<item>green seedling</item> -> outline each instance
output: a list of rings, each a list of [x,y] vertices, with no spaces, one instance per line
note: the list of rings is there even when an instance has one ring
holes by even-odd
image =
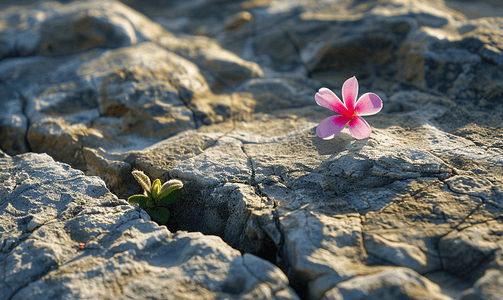
[[[147,211],[151,218],[158,223],[166,223],[170,214],[167,206],[175,201],[182,193],[178,190],[183,187],[183,183],[179,180],[173,179],[166,182],[162,185],[159,179],[157,179],[151,184],[150,178],[141,171],[135,170],[132,173],[136,180],[138,181],[145,191],[143,195],[134,195],[128,198],[128,203],[138,203],[141,208]]]

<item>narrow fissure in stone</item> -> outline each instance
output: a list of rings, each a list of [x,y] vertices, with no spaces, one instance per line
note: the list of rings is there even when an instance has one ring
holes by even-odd
[[[278,262],[278,248],[270,237],[266,237],[262,242],[262,247],[258,250],[260,251],[253,252],[249,252],[243,251],[239,249],[242,254],[249,253],[268,261],[269,262],[279,267]]]
[[[30,119],[27,114],[26,112],[27,106],[27,101],[28,101],[22,94],[17,91],[16,91],[22,99],[22,103],[23,115],[25,116],[27,124],[26,129],[24,136],[24,142],[26,146],[27,147],[26,152],[33,152],[33,150],[31,148],[31,146],[28,139],[28,133],[30,126]]]
[[[215,233],[214,228],[208,227],[208,210],[215,210],[215,207],[207,207],[208,203],[205,200],[213,194],[215,186],[212,188],[200,186],[197,182],[186,181],[180,198],[171,205],[170,212],[170,217],[166,224],[162,224],[156,223],[160,226],[165,225],[170,232],[184,231],[191,232],[200,232],[206,235],[216,235],[220,237],[228,244],[239,251],[243,254],[247,253],[252,254],[269,262],[281,269],[286,274],[289,279],[294,280],[289,284],[302,299],[307,299],[307,284],[305,280],[293,273],[284,256],[283,247],[284,243],[284,239],[279,221],[279,217],[274,206],[271,211],[276,228],[280,234],[280,239],[278,245],[264,230],[262,236],[259,242],[260,246],[255,252],[248,249],[243,249],[225,238],[225,229]],[[216,220],[222,220],[227,223],[230,218],[230,213],[227,207],[227,203],[223,203],[221,207],[217,209],[212,222]],[[250,186],[254,189],[256,195],[261,196],[261,191],[259,186],[255,184]],[[252,181],[255,182],[253,164],[249,156],[248,161],[252,166]],[[195,222],[192,220],[200,220],[200,222]]]
[[[0,134],[9,153],[44,152],[90,176],[99,176],[121,200],[144,191],[131,177],[132,168],[145,171],[151,180],[182,179],[181,196],[169,206],[170,218],[164,225],[175,237],[183,231],[219,236],[218,244],[268,261],[286,273],[290,286],[301,299],[350,298],[362,293],[371,298],[446,298],[415,274],[420,273],[441,286],[447,280],[452,299],[499,298],[498,282],[501,278],[502,195],[501,108],[499,100],[503,94],[501,26],[493,16],[464,17],[441,5],[430,6],[427,0],[397,2],[385,0],[360,6],[358,0],[338,1],[325,5],[316,1],[242,1],[219,5],[178,5],[184,1],[151,4],[132,0],[128,4],[146,10],[143,16],[116,1],[106,6],[81,2],[25,8],[3,4],[8,9],[0,21],[6,22],[1,56],[0,81],[18,121]],[[316,91],[325,86],[341,97],[344,81],[356,75],[360,94],[373,91],[382,98],[383,111],[366,119],[373,130],[369,140],[354,140],[346,129],[331,141],[318,138],[316,125],[333,113],[315,101]],[[38,177],[51,178],[40,183],[43,192],[59,201],[57,221],[73,218],[91,202],[104,202],[94,190],[101,182],[88,186],[85,192],[93,197],[74,196],[80,185],[64,195],[50,188],[56,183],[47,171]],[[34,202],[37,193],[24,193],[34,184],[11,181],[11,171],[0,170],[14,205],[19,199]],[[11,251],[31,235],[24,229],[0,243],[3,251]],[[237,294],[247,282],[238,277],[233,284],[224,284],[223,291]],[[18,225],[37,230],[42,226],[30,217],[17,217]],[[168,233],[152,223],[138,220],[138,212],[121,204],[140,225]],[[118,277],[111,277],[112,288],[129,298]],[[32,283],[51,270],[42,268],[28,278]],[[74,223],[84,232],[96,223]],[[44,202],[36,202],[33,209],[15,208],[31,214]],[[105,216],[123,217],[118,209]],[[18,290],[7,299],[24,297]],[[9,109],[0,120],[13,117]],[[84,177],[80,171],[70,176]],[[62,203],[71,197],[72,205]],[[97,235],[108,229],[98,228]],[[124,235],[126,244],[132,236]]]

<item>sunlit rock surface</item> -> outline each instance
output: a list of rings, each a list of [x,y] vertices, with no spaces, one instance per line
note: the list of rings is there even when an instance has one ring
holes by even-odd
[[[117,298],[162,298],[161,290],[192,299],[246,298],[269,299],[503,299],[503,238],[503,34],[502,3],[493,0],[479,1],[388,0],[382,1],[215,1],[121,1],[28,2],[23,7],[13,0],[0,4],[0,144],[3,153],[0,183],[1,255],[4,273],[0,287],[14,299],[39,299],[42,293]],[[374,92],[383,99],[383,111],[366,119],[372,128],[371,138],[356,141],[346,129],[332,140],[321,140],[316,134],[317,123],[334,113],[316,104],[314,95],[320,87],[328,87],[340,96],[343,82],[354,75],[360,83],[359,93]],[[182,195],[170,208],[171,216],[165,228],[150,221],[145,211],[122,200],[142,190],[130,174],[134,168],[162,181],[174,178],[184,181]],[[34,171],[42,161],[53,172],[44,177]],[[78,248],[80,241],[87,243],[84,253]],[[155,253],[143,249],[151,242]],[[201,253],[191,260],[187,253]],[[63,211],[73,212],[60,220]],[[48,153],[17,155],[28,152]]]
[[[56,162],[46,154],[25,154],[13,157],[1,153],[0,163],[1,169],[0,201],[1,243],[0,263],[5,271],[0,274],[0,291],[5,299],[66,299],[76,297],[82,299],[160,299],[164,298],[177,299],[210,299],[233,298],[296,299],[295,293],[288,285],[288,279],[280,269],[270,263],[251,254],[243,254],[227,245],[220,237],[184,232],[173,233],[151,221],[148,215],[136,205],[132,205],[110,193],[101,178],[87,176],[65,164]]]

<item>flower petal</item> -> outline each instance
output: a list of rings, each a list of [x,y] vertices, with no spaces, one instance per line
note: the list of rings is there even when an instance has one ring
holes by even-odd
[[[370,137],[371,132],[371,128],[365,120],[359,116],[355,116],[349,123],[348,125],[351,135],[357,139],[364,139]]]
[[[318,105],[334,111],[340,114],[344,114],[348,113],[346,108],[340,99],[330,90],[326,88],[321,88],[315,95],[315,99]]]
[[[378,113],[382,108],[382,101],[379,97],[379,96],[374,93],[366,93],[359,98],[356,104],[356,106],[355,110],[357,111],[360,116],[364,116],[371,115]]]
[[[345,105],[350,112],[353,113],[355,107],[355,103],[357,98],[358,92],[358,84],[357,80],[355,76],[353,76],[353,77],[345,81],[342,88],[342,94],[344,102]]]
[[[318,136],[321,138],[326,140],[331,139],[340,133],[344,127],[350,120],[350,118],[343,116],[337,115],[339,116],[331,116],[326,118],[320,122],[316,130]]]

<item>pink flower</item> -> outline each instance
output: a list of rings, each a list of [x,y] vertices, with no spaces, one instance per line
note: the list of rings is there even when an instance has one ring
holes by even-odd
[[[375,93],[367,93],[363,95],[355,102],[358,92],[358,83],[356,77],[354,76],[343,83],[342,92],[344,103],[330,90],[326,88],[321,88],[315,96],[317,104],[341,114],[334,116],[328,117],[321,121],[318,126],[316,132],[319,137],[326,140],[331,139],[340,133],[347,123],[352,136],[357,139],[361,139],[368,138],[371,133],[371,128],[365,120],[360,116],[374,115],[382,109],[382,101]]]

